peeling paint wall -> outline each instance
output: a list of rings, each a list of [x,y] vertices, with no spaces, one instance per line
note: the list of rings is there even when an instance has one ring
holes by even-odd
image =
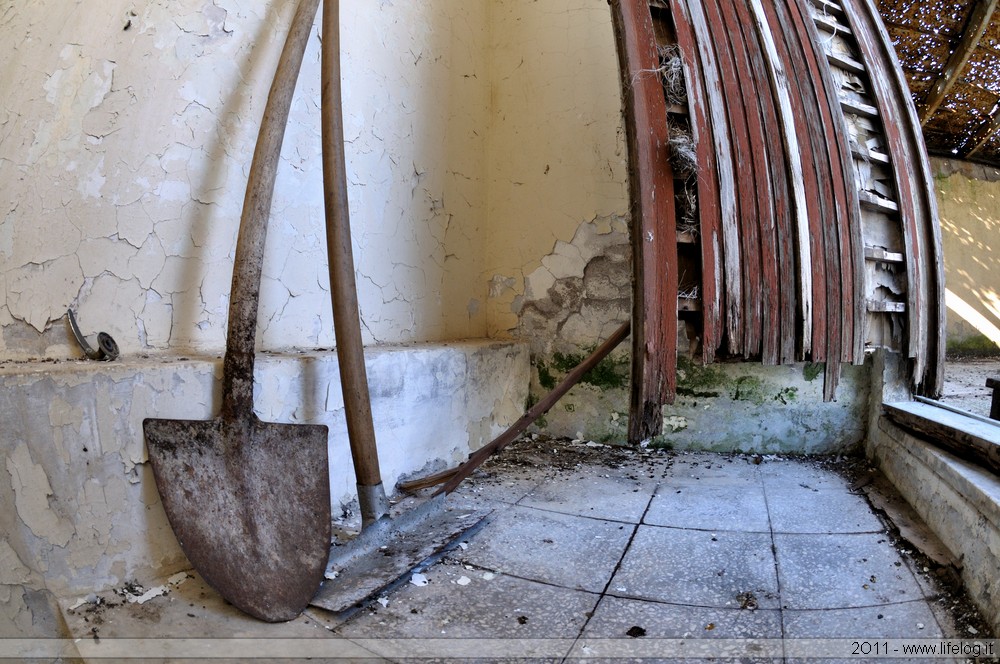
[[[617,67],[609,9],[605,0],[571,0],[557,3],[522,0],[491,1],[491,59],[492,123],[488,142],[489,162],[487,267],[485,277],[490,285],[488,328],[491,337],[516,334],[528,275],[538,269],[557,243],[571,243],[583,224],[628,217],[626,158]],[[555,279],[572,276],[577,267],[556,265],[550,268]]]
[[[64,318],[67,307],[77,308],[84,333],[110,332],[126,354],[162,350],[216,350],[223,346],[234,244],[257,127],[294,4],[215,0],[110,0],[99,5],[42,1],[12,5],[0,11],[0,90],[0,312],[0,358],[78,357]],[[482,47],[488,33],[488,3],[418,2],[344,3],[342,39],[348,175],[366,341],[388,343],[485,335],[487,286],[479,277],[485,258],[485,161],[489,98],[487,54]],[[282,153],[262,283],[259,342],[269,348],[330,346],[334,344],[326,271],[320,154],[318,34],[313,34],[303,66]]]
[[[966,353],[997,352],[1000,341],[1000,244],[997,240],[1000,236],[1000,169],[965,162],[936,158],[932,160],[940,214],[946,275],[946,303],[948,307],[947,339],[949,352]]]
[[[534,398],[540,398],[551,390],[576,366],[631,316],[632,253],[626,218],[596,219],[580,226],[570,242],[557,241],[550,254],[542,257],[541,264],[525,277],[525,293],[515,300],[514,307],[519,316],[517,335],[528,342],[533,364],[531,392]],[[538,424],[549,434],[623,442],[628,418],[630,363],[630,345],[624,343],[576,385]]]

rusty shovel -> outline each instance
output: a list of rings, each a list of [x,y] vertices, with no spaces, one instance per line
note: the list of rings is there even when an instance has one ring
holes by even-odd
[[[330,500],[327,426],[263,423],[253,412],[254,347],[263,252],[279,155],[293,92],[319,0],[303,0],[298,6],[270,89],[249,176],[235,257],[226,351],[223,366],[223,402],[220,417],[206,421],[145,419],[144,431],[155,480],[168,518],[187,558],[208,583],[236,607],[269,623],[293,619],[305,608],[322,581],[330,544]]]

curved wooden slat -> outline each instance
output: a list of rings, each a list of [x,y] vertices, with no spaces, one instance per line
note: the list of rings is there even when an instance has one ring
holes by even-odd
[[[742,300],[741,254],[738,224],[738,204],[732,145],[726,111],[726,103],[722,82],[722,74],[711,37],[701,0],[680,0],[685,3],[701,59],[708,95],[707,99],[709,116],[711,122],[719,180],[723,258],[722,278],[724,298],[724,305],[721,311],[722,322],[730,352],[739,352],[742,346]]]
[[[678,281],[674,189],[666,121],[667,111],[663,88],[657,74],[660,63],[649,7],[645,0],[612,0],[611,4],[625,107],[630,170],[630,186],[635,279],[632,334],[632,392],[628,440],[637,443],[659,434],[662,427],[661,405],[673,402],[676,386],[677,301]]]
[[[675,31],[683,61],[692,133],[699,167],[697,175],[697,188],[702,264],[702,309],[703,321],[702,356],[705,364],[713,361],[723,339],[723,330],[721,302],[724,288],[722,277],[722,255],[720,189],[712,124],[708,117],[706,87],[704,72],[706,67],[699,52],[693,27],[685,3],[681,0],[671,0]]]
[[[748,0],[753,26],[766,56],[765,64],[773,93],[776,99],[781,139],[783,143],[791,196],[789,201],[793,225],[779,241],[784,253],[790,249],[795,272],[798,277],[797,284],[786,277],[781,287],[793,287],[797,303],[790,295],[785,298],[788,306],[797,306],[798,328],[796,332],[798,351],[793,351],[792,360],[801,358],[811,350],[813,334],[813,305],[814,279],[809,228],[809,208],[805,166],[799,144],[799,117],[792,102],[792,88],[784,62],[783,47],[775,37],[763,0]],[[783,348],[783,362],[785,360],[787,348]]]
[[[747,0],[740,0],[733,3],[748,51],[757,99],[765,128],[766,151],[771,190],[772,217],[760,219],[762,263],[766,282],[773,269],[776,292],[764,292],[764,312],[773,312],[771,317],[763,319],[764,331],[763,362],[770,364],[782,364],[794,362],[796,341],[796,291],[793,220],[790,175],[785,145],[782,139],[782,122],[780,118],[780,99],[769,72],[767,47],[757,30]],[[774,352],[769,351],[769,344],[774,347]]]
[[[738,191],[740,196],[742,215],[740,219],[744,297],[742,356],[749,357],[760,355],[762,350],[763,322],[765,314],[762,306],[765,292],[773,293],[777,288],[776,283],[768,284],[763,273],[763,254],[760,240],[762,219],[772,217],[773,208],[761,117],[755,87],[747,84],[750,68],[743,35],[730,0],[706,0],[705,5],[715,33],[714,38],[721,49],[728,44],[728,54],[731,59],[732,75],[725,80],[730,118],[735,134],[740,139],[736,142],[740,174]]]
[[[845,15],[869,69],[872,89],[883,124],[894,177],[903,229],[909,290],[907,294],[907,355],[914,360],[913,380],[916,390],[930,396],[938,394],[943,386],[944,354],[944,280],[940,228],[929,161],[919,123],[902,71],[887,33],[871,0],[848,0],[844,3]]]
[[[781,5],[771,0],[765,0],[761,5],[781,65],[787,76],[789,95],[803,178],[806,228],[798,227],[800,243],[804,234],[809,246],[812,291],[809,324],[811,331],[811,339],[802,338],[803,359],[807,357],[816,362],[826,362],[828,358],[828,310],[830,293],[823,223],[831,214],[831,201],[825,187],[828,183],[828,170],[823,167],[824,161],[820,156],[824,148],[816,132],[820,122],[814,103],[810,103],[809,83],[805,80],[809,73],[804,70],[801,47],[791,29],[787,15],[780,11]]]

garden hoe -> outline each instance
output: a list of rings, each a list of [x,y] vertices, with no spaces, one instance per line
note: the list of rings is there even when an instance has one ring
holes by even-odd
[[[279,155],[293,92],[319,0],[302,0],[296,11],[268,97],[248,181],[235,256],[226,350],[223,366],[223,402],[220,417],[206,421],[145,419],[144,431],[155,479],[168,519],[188,559],[205,580],[234,606],[269,623],[293,619],[306,607],[322,581],[329,551],[331,529],[327,426],[262,423],[253,412],[254,347],[263,252]]]
[[[351,608],[396,584],[409,572],[428,564],[458,538],[470,535],[483,521],[485,514],[444,508],[443,495],[396,515],[389,515],[389,506],[381,480],[364,358],[354,268],[346,182],[340,73],[339,5],[338,0],[325,0],[323,9],[322,72],[322,143],[328,250],[335,330],[347,424],[356,475],[363,529],[359,536],[331,548],[327,579],[311,604],[336,612]]]

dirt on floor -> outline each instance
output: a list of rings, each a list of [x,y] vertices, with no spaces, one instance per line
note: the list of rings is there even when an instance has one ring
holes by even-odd
[[[966,592],[961,580],[961,565],[898,493],[881,472],[862,457],[837,455],[833,456],[797,456],[793,457],[841,475],[847,480],[852,491],[865,496],[875,513],[882,521],[895,547],[921,581],[938,608],[938,614],[950,620],[955,628],[953,632],[965,635],[970,639],[995,638],[989,625]],[[477,483],[505,482],[534,470],[533,477],[537,477],[537,468],[545,468],[547,481],[556,481],[586,465],[600,465],[615,469],[626,468],[651,479],[668,477],[666,471],[682,453],[659,449],[636,449],[532,434],[523,437],[488,460],[474,475]],[[718,454],[716,463],[720,466],[728,464],[760,464],[792,456],[745,454]],[[955,364],[956,375],[951,384],[956,391],[960,384],[972,385],[979,379]],[[980,375],[988,375],[991,367],[1000,371],[1000,362],[974,363]]]
[[[965,358],[949,358],[945,365],[945,379],[943,392],[940,400],[948,404],[982,416],[989,416],[993,391],[985,386],[986,378],[1000,378],[1000,358],[981,358],[967,357]]]

